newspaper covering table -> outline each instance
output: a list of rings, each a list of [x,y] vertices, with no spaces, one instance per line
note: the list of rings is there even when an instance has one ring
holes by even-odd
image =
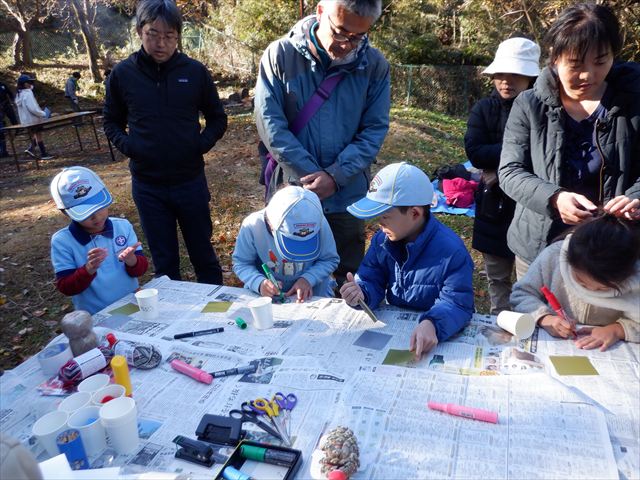
[[[289,303],[274,306],[274,328],[260,331],[251,327],[247,301],[255,295],[245,289],[172,281],[164,276],[145,285],[159,289],[159,318],[152,321],[142,319],[131,294],[94,315],[97,334],[115,333],[118,338],[156,345],[164,357],[160,366],[151,370],[131,370],[133,394],[138,406],[140,448],[132,455],[117,455],[109,448],[91,462],[93,468],[123,466],[129,471],[190,472],[193,478],[213,478],[221,464],[208,469],[173,458],[177,447],[170,441],[178,434],[195,439],[195,430],[204,413],[225,415],[246,400],[281,392],[297,394],[299,401],[291,416],[292,447],[302,451],[305,462],[297,478],[310,478],[311,456],[323,433],[340,424],[352,428],[358,439],[362,464],[354,479],[433,478],[640,478],[640,346],[622,342],[605,352],[576,350],[572,342],[552,338],[539,328],[529,340],[518,342],[495,325],[495,318],[477,314],[465,330],[416,363],[406,350],[419,313],[387,306],[377,309],[378,323],[337,299],[317,299],[303,304]],[[20,440],[42,459],[47,457],[30,434],[36,418],[55,408],[61,397],[41,396],[36,388],[46,380],[34,357],[0,377],[0,428]],[[209,386],[173,371],[166,361],[177,357],[209,372],[254,363],[258,366],[256,373],[215,379]],[[428,410],[427,400],[467,405],[499,412],[497,426]],[[548,355],[587,355],[599,376],[557,376]],[[220,326],[225,327],[222,333],[173,341],[173,334]],[[261,431],[249,432],[255,440],[274,441]],[[238,329],[234,320],[242,316],[250,325],[246,330]]]

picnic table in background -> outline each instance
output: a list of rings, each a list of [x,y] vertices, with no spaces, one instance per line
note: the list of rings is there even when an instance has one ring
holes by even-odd
[[[15,138],[21,133],[28,133],[30,129],[36,127],[42,131],[53,130],[64,127],[71,126],[75,128],[76,136],[80,150],[84,150],[82,141],[78,127],[85,125],[84,120],[86,118],[93,131],[96,143],[97,149],[100,149],[100,143],[94,120],[94,117],[100,112],[94,111],[82,111],[67,114],[59,115],[33,123],[21,124],[5,127],[1,130],[8,136],[17,170],[20,171],[20,162],[18,156],[18,152],[15,145]],[[110,151],[111,159],[115,161],[113,150],[111,144],[107,141]],[[39,168],[38,160],[37,156],[35,159],[36,168]]]

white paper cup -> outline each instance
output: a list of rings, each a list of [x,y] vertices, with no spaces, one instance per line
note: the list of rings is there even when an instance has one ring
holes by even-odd
[[[68,343],[59,343],[47,347],[37,355],[38,360],[45,375],[49,377],[56,375],[61,367],[69,360],[74,358]]]
[[[248,306],[252,314],[254,321],[254,325],[258,330],[268,329],[273,326],[273,322],[272,299],[269,297],[259,297],[249,302]]]
[[[70,416],[68,422],[68,426],[79,431],[87,455],[92,456],[98,454],[106,448],[106,433],[99,417],[99,412],[100,408],[96,406],[88,406],[80,409]]]
[[[68,412],[57,410],[45,415],[35,422],[32,428],[32,432],[51,458],[60,454],[59,450],[56,443],[56,438],[58,434],[67,429]]]
[[[112,447],[118,454],[126,454],[131,453],[138,447],[139,443],[137,419],[137,410],[135,402],[131,397],[119,397],[101,406],[99,412],[101,423],[105,428]]]
[[[92,394],[89,392],[78,392],[71,395],[62,401],[58,406],[58,410],[66,412],[70,415],[81,408],[91,405]]]
[[[137,292],[135,294],[141,313],[142,317],[146,319],[153,319],[157,318],[158,314],[158,290],[154,288],[144,289]]]
[[[521,340],[530,337],[533,333],[535,329],[535,322],[531,314],[508,311],[501,311],[497,317],[497,325],[512,334],[517,338]]]
[[[92,393],[106,386],[110,383],[110,376],[106,374],[95,374],[82,381],[77,388],[79,392],[87,392]]]
[[[98,390],[93,393],[91,403],[96,406],[102,406],[105,402],[102,400],[106,397],[111,397],[114,399],[125,396],[126,390],[124,386],[117,384],[111,384]]]

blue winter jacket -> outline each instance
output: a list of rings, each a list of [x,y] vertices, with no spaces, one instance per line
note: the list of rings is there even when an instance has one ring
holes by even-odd
[[[344,59],[334,60],[326,72],[314,49],[308,30],[317,22],[314,14],[298,22],[288,35],[272,43],[263,54],[255,92],[255,109],[257,128],[261,139],[279,165],[273,177],[284,183],[298,180],[302,176],[323,170],[332,176],[338,187],[336,193],[322,202],[325,213],[345,212],[347,206],[365,196],[369,182],[369,168],[381,147],[389,127],[390,91],[389,65],[380,52],[369,45],[366,39]],[[290,132],[289,126],[326,76],[340,73],[345,75],[329,97],[296,137]]]
[[[473,262],[462,240],[450,229],[442,224],[436,218],[430,217],[423,231],[414,242],[406,243],[389,241],[381,229],[374,235],[369,248],[357,272],[356,281],[363,290],[367,304],[375,309],[385,297],[388,303],[399,307],[422,311],[420,321],[427,319],[431,320],[435,327],[438,340],[443,342],[459,331],[469,322],[474,310],[474,301],[472,281]],[[405,254],[399,250],[406,247]],[[407,260],[401,262],[405,255]]]

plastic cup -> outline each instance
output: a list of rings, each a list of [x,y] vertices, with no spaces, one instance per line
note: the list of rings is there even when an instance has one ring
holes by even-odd
[[[254,321],[254,325],[257,329],[262,330],[271,328],[273,326],[273,322],[272,299],[269,297],[259,297],[249,302],[248,306],[252,314]]]
[[[92,456],[98,454],[106,448],[106,432],[100,420],[99,415],[100,407],[96,406],[88,406],[80,409],[74,413],[69,417],[68,424],[69,428],[75,429],[79,431],[87,455]]]
[[[531,314],[508,311],[501,311],[497,317],[497,325],[510,333],[520,340],[525,339],[531,336],[535,329],[535,322]]]
[[[60,453],[56,443],[56,438],[58,434],[67,429],[68,412],[57,410],[45,415],[35,422],[32,428],[32,432],[46,451],[50,457],[56,456]]]
[[[92,393],[106,386],[110,383],[110,376],[106,374],[95,374],[82,381],[77,388],[79,392],[87,392]]]
[[[117,398],[125,396],[125,387],[121,385],[117,384],[111,384],[94,392],[91,399],[92,404],[97,406],[101,406],[109,401]],[[110,400],[104,401],[105,397],[111,397]]]
[[[86,391],[84,392],[78,392],[71,395],[62,401],[58,406],[58,410],[66,412],[70,415],[81,408],[87,406],[91,404],[92,394]]]
[[[158,314],[158,290],[154,288],[144,289],[137,292],[135,294],[141,314],[144,319],[153,319],[157,318]]]
[[[108,402],[101,407],[99,411],[100,421],[105,428],[112,447],[118,454],[126,454],[134,452],[139,444],[137,417],[137,410],[135,401],[129,397],[120,397]]]

